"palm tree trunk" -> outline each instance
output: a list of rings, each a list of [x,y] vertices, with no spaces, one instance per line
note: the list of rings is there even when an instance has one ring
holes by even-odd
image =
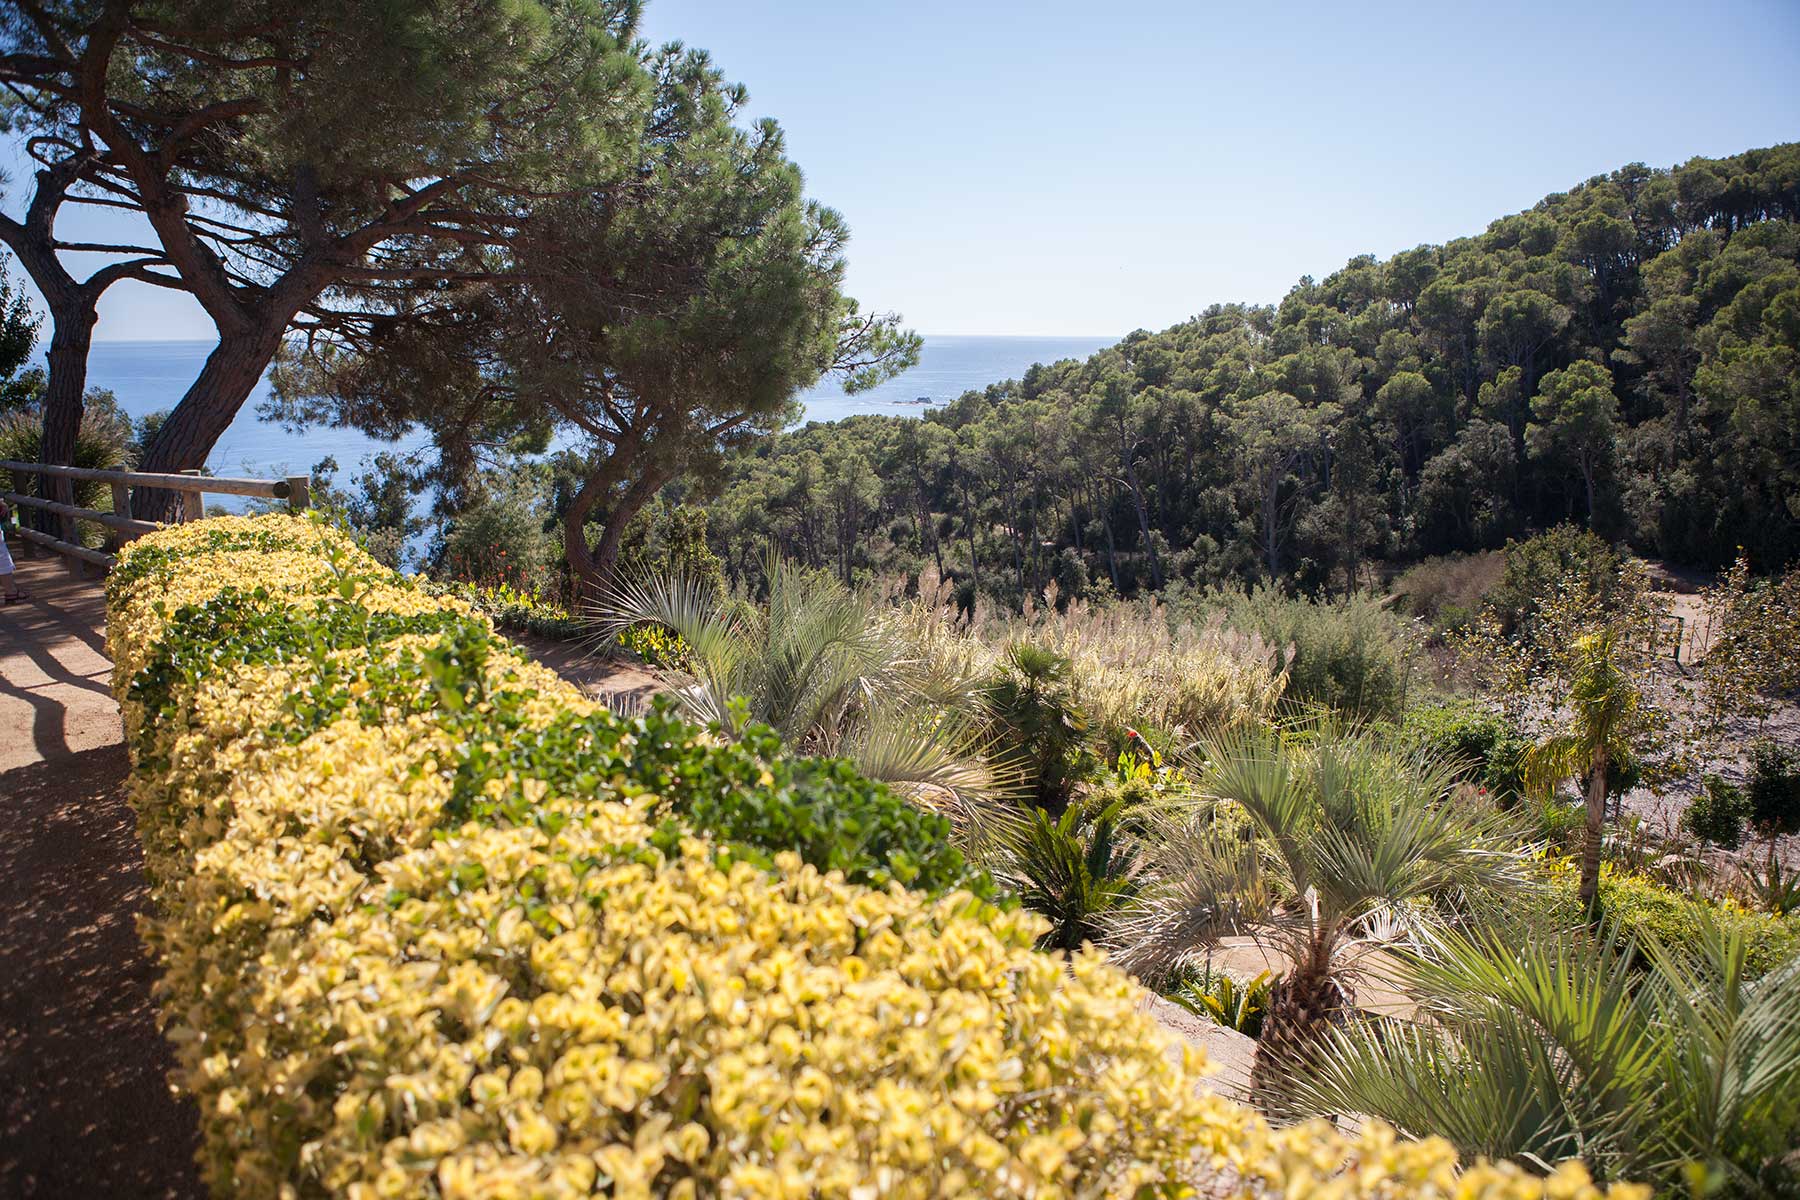
[[[1251,1099],[1272,1117],[1294,1116],[1291,1081],[1307,1070],[1319,1042],[1343,1010],[1343,997],[1332,974],[1330,946],[1322,940],[1315,940],[1285,978],[1275,986],[1254,1057],[1251,1075]]]
[[[1608,774],[1608,762],[1602,754],[1596,760],[1589,774],[1586,798],[1585,826],[1578,897],[1588,915],[1597,918],[1599,914],[1597,887],[1604,827]]]

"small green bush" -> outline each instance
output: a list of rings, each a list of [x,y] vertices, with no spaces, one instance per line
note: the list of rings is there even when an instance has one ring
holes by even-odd
[[[1578,575],[1585,579],[1587,591],[1601,604],[1609,602],[1617,585],[1620,557],[1613,547],[1593,532],[1565,524],[1527,539],[1508,541],[1504,551],[1504,568],[1500,581],[1488,594],[1488,606],[1509,635],[1526,626],[1537,613],[1541,599],[1552,594],[1563,581]]]
[[[1494,803],[1505,810],[1514,807],[1524,792],[1522,759],[1531,742],[1499,714],[1471,701],[1418,706],[1408,711],[1401,728],[1401,737],[1421,749],[1459,764],[1461,777],[1467,782],[1485,790]]]
[[[1752,812],[1751,802],[1743,790],[1716,775],[1709,774],[1704,778],[1701,792],[1683,813],[1680,822],[1682,829],[1693,836],[1728,849],[1736,849],[1743,839],[1746,823]]]
[[[1325,706],[1353,716],[1374,719],[1397,719],[1404,709],[1415,657],[1412,636],[1406,623],[1368,595],[1330,601],[1290,597],[1266,586],[1248,594],[1210,593],[1202,603],[1223,610],[1226,624],[1242,633],[1254,633],[1276,645],[1292,649],[1285,698],[1293,704]]]
[[[1751,822],[1760,834],[1767,836],[1800,832],[1800,752],[1770,740],[1760,740],[1751,746],[1751,771],[1748,792]]]
[[[1745,970],[1752,976],[1762,976],[1800,951],[1800,920],[1751,911],[1732,902],[1710,903],[1671,890],[1641,876],[1603,871],[1600,886],[1601,908],[1622,936],[1640,941],[1650,936],[1671,950],[1698,952],[1702,917],[1708,915],[1725,927],[1741,930],[1746,946]],[[1573,873],[1568,886],[1574,888]]]

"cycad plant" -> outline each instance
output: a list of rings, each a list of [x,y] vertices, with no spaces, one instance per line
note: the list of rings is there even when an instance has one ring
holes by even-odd
[[[1409,1133],[1443,1135],[1465,1154],[1522,1160],[1545,1170],[1564,1158],[1579,1157],[1602,1178],[1628,1178],[1700,1194],[1791,1195],[1800,1179],[1781,1159],[1800,1139],[1800,959],[1749,982],[1742,933],[1708,923],[1695,951],[1678,954],[1654,944],[1638,947],[1596,934],[1517,941],[1493,932],[1448,934],[1403,962],[1402,976],[1422,1002],[1417,1024],[1353,1025],[1331,1033],[1313,1071],[1297,1083],[1297,1099],[1314,1112],[1373,1115]]]
[[[1330,1027],[1346,1017],[1359,961],[1371,950],[1406,942],[1464,910],[1474,895],[1519,879],[1517,858],[1504,851],[1495,816],[1446,804],[1456,779],[1453,765],[1424,753],[1396,750],[1364,732],[1321,723],[1298,731],[1243,732],[1206,742],[1196,801],[1172,812],[1145,836],[1150,848],[1146,888],[1113,922],[1111,941],[1124,966],[1155,982],[1193,968],[1225,936],[1249,935],[1286,960],[1287,969],[1269,1006],[1252,1073],[1253,1094],[1272,1113],[1288,1111],[1286,1096],[1293,1079],[1309,1070]],[[1249,821],[1221,819],[1231,805],[1240,808]]]
[[[850,758],[865,775],[956,815],[985,805],[1007,789],[984,760],[976,719],[980,696],[975,682],[943,671],[915,652],[887,608],[877,599],[857,595],[826,573],[809,571],[772,556],[766,568],[768,598],[760,604],[680,573],[651,573],[617,579],[587,610],[590,626],[603,642],[644,624],[658,625],[679,636],[688,651],[681,665],[656,668],[684,715],[734,733],[748,722],[766,724],[796,751]]]
[[[1104,919],[1124,905],[1134,891],[1139,870],[1138,848],[1129,830],[1129,810],[1125,801],[1077,798],[1056,817],[1040,808],[1031,808],[1008,847],[1008,874],[1024,906],[1050,919],[1052,928],[1042,941],[1046,948],[1073,950],[1102,936]]]

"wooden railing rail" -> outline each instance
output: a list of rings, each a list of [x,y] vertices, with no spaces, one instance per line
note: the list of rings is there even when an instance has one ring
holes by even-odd
[[[0,460],[0,471],[41,476],[53,481],[55,501],[12,491],[0,491],[0,495],[9,505],[46,512],[59,517],[61,537],[20,524],[19,532],[29,545],[40,545],[69,558],[71,570],[83,570],[83,563],[108,569],[117,561],[114,552],[123,542],[163,527],[163,523],[130,517],[130,488],[150,488],[177,492],[181,501],[178,520],[184,522],[201,519],[204,514],[203,496],[208,493],[286,500],[293,511],[307,508],[310,498],[310,477],[305,475],[276,479],[213,477],[190,471],[177,474],[100,469]],[[108,483],[111,487],[114,509],[111,513],[74,505],[73,486],[75,481]],[[100,525],[114,531],[104,551],[81,545],[78,523],[84,521]]]

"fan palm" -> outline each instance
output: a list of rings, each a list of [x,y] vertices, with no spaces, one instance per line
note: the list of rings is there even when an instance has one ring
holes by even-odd
[[[617,579],[587,610],[590,626],[605,642],[642,623],[660,624],[678,635],[689,648],[681,669],[658,667],[657,672],[681,711],[693,719],[733,732],[751,721],[767,725],[797,751],[849,757],[866,776],[957,814],[983,805],[1006,789],[982,758],[975,717],[980,698],[976,682],[951,675],[914,651],[888,609],[877,600],[856,594],[827,574],[803,570],[772,556],[767,566],[768,599],[760,605],[676,572]]]
[[[1610,772],[1630,761],[1629,736],[1641,706],[1641,695],[1619,663],[1622,641],[1620,630],[1609,625],[1577,639],[1567,705],[1572,716],[1565,730],[1532,746],[1522,759],[1527,788],[1540,798],[1548,796],[1562,780],[1575,777],[1585,785],[1585,818],[1578,897],[1591,914],[1597,912],[1598,880]]]
[[[1420,1024],[1355,1025],[1333,1032],[1313,1071],[1296,1084],[1297,1098],[1313,1111],[1368,1114],[1414,1134],[1443,1135],[1466,1154],[1525,1160],[1543,1169],[1577,1155],[1601,1176],[1640,1179],[1684,1191],[1696,1182],[1687,1172],[1697,1164],[1737,1194],[1763,1194],[1775,1187],[1779,1158],[1800,1136],[1800,1020],[1800,960],[1752,982],[1746,980],[1743,934],[1708,924],[1696,955],[1676,955],[1652,943],[1642,949],[1592,934],[1516,945],[1497,933],[1448,933],[1402,963],[1403,976],[1422,1001]]]
[[[1273,1112],[1286,1111],[1288,1084],[1309,1069],[1318,1043],[1349,1008],[1349,986],[1367,952],[1415,937],[1474,894],[1518,878],[1516,858],[1502,851],[1494,816],[1453,809],[1444,802],[1455,781],[1454,765],[1425,754],[1401,752],[1381,744],[1367,733],[1317,725],[1297,737],[1266,731],[1230,735],[1205,743],[1196,804],[1170,814],[1147,835],[1150,883],[1112,924],[1112,943],[1124,966],[1150,978],[1169,978],[1193,965],[1224,936],[1248,935],[1287,958],[1289,966],[1270,1005],[1251,1074],[1254,1097]],[[1249,828],[1223,820],[1206,808],[1239,805]]]

